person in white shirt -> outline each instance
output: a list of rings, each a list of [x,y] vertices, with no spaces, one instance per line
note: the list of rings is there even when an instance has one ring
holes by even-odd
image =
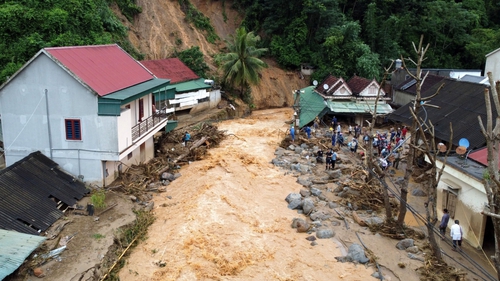
[[[462,239],[463,233],[462,228],[459,224],[459,220],[455,220],[455,224],[451,226],[451,228],[450,235],[453,241],[453,246],[452,250],[456,251],[457,249],[457,244],[459,248],[459,250],[462,244]]]

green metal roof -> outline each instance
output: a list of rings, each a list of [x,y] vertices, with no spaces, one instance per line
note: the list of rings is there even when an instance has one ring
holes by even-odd
[[[154,78],[145,82],[132,86],[98,98],[98,115],[103,116],[119,116],[121,111],[120,106],[126,104],[130,102],[138,99],[159,89],[164,88],[170,83],[171,80]]]
[[[46,238],[44,237],[26,234],[13,231],[9,231],[0,229],[0,249],[2,249],[0,252],[0,280],[2,280],[21,266],[24,261]]]
[[[300,101],[300,120],[299,127],[301,128],[312,121],[317,116],[325,109],[326,105],[323,98],[312,90],[316,87],[314,86],[311,86],[301,89],[300,98],[299,103]]]
[[[153,92],[166,86],[170,83],[170,80],[165,79],[161,79],[155,78],[139,84],[120,90],[102,97],[104,99],[120,100],[122,104],[124,104],[137,99],[143,96]]]
[[[210,88],[213,86],[204,83],[205,79],[204,78],[200,78],[200,79],[183,82],[178,83],[170,85],[169,84],[166,88],[167,90],[171,89],[175,89],[177,93],[190,92],[190,91],[202,89]]]
[[[340,114],[344,113],[363,114],[369,114],[374,108],[373,104],[370,105],[361,103],[357,103],[354,101],[336,101],[326,100],[313,90],[315,86],[311,86],[301,89],[300,98],[300,120],[299,127],[301,128],[314,120],[315,116],[320,116],[320,117],[326,113],[335,113]],[[387,114],[393,111],[390,105],[386,104],[378,104],[377,109],[377,114]]]

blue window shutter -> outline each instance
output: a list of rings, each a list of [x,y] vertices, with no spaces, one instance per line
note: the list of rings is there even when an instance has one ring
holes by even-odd
[[[80,120],[76,119],[67,119],[65,120],[66,138],[68,140],[81,140],[81,131]]]

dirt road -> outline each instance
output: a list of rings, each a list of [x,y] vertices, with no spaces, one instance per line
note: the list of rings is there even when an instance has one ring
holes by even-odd
[[[371,267],[337,262],[334,257],[343,255],[343,247],[333,239],[317,240],[318,245],[311,246],[304,233],[298,233],[290,227],[293,217],[300,217],[295,211],[288,209],[284,199],[290,192],[298,192],[301,188],[296,179],[270,164],[275,149],[282,139],[287,126],[284,122],[292,117],[291,109],[275,109],[255,112],[249,118],[225,121],[218,127],[231,135],[217,148],[210,150],[208,157],[204,160],[192,163],[181,170],[182,177],[168,185],[168,191],[156,197],[154,210],[157,220],[150,228],[148,238],[135,248],[124,267],[120,272],[120,280],[310,280],[371,280],[370,276],[375,270]],[[159,267],[153,263],[159,260],[166,261],[166,267]]]

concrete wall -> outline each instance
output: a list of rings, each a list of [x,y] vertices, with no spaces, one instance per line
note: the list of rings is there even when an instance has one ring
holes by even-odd
[[[449,220],[447,236],[449,236],[449,229],[454,223],[455,218],[459,220],[464,232],[464,238],[471,246],[476,247],[481,246],[483,242],[486,221],[484,216],[480,214],[487,199],[483,184],[475,178],[467,175],[452,167],[447,165],[444,171],[438,186],[437,208],[439,220],[443,214],[442,209],[444,191],[451,188],[458,190],[458,199],[455,211],[455,216]],[[441,168],[442,162],[438,162],[437,166]]]
[[[396,105],[402,106],[407,104],[415,99],[415,95],[410,94],[403,92],[398,91],[394,91],[393,96],[393,103],[398,104]]]
[[[2,89],[0,96],[0,109],[2,113],[2,122],[5,145],[6,164],[10,165],[26,156],[30,153],[38,150],[58,163],[69,172],[75,175],[83,175],[89,179],[99,179],[102,173],[100,168],[91,167],[90,163],[99,162],[103,159],[118,159],[117,130],[117,117],[97,116],[97,96],[84,87],[76,80],[44,54],[40,54],[37,58]],[[65,119],[80,119],[81,129],[82,140],[66,140],[65,125]],[[47,121],[47,114],[51,116]]]
[[[486,62],[485,67],[484,74],[486,77],[488,72],[492,72],[494,82],[495,81],[500,80],[500,51],[497,51],[486,57]]]
[[[125,156],[119,154],[126,148],[131,146],[131,127],[138,123],[138,100],[132,102],[129,110],[123,110],[123,116],[98,116],[97,95],[86,88],[62,68],[42,53],[2,89],[0,95],[0,111],[2,115],[2,127],[4,139],[6,165],[8,166],[18,161],[34,151],[39,151],[55,161],[64,169],[75,176],[82,175],[85,182],[100,185],[115,178],[115,172]],[[65,119],[80,119],[82,140],[66,140]],[[154,156],[153,137],[140,139],[144,143],[145,151],[142,158],[149,160]],[[152,114],[152,96],[148,95],[143,98],[144,102],[144,119]],[[136,147],[132,148],[135,156],[129,161],[136,163],[140,153],[140,143]]]

